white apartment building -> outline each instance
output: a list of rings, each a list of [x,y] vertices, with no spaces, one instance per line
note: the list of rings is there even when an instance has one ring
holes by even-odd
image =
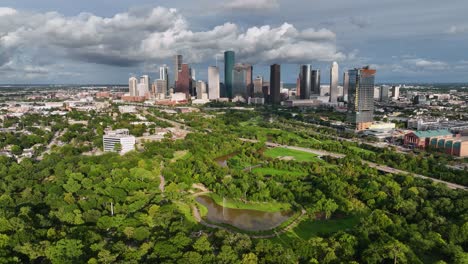
[[[105,133],[107,134],[103,136],[103,148],[105,152],[115,152],[116,150],[116,144],[120,144],[121,149],[120,150],[120,154],[124,154],[135,149],[135,145],[136,141],[135,137],[129,134],[129,130],[127,129],[117,129],[119,130],[109,131]]]

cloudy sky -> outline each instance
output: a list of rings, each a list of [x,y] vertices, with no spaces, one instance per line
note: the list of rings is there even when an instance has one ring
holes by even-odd
[[[164,1],[151,0],[1,0],[0,5],[0,83],[7,84],[38,83],[126,83],[130,75],[148,74],[155,79],[158,67],[163,64],[170,66],[172,76],[172,56],[178,53],[197,70],[197,79],[206,79],[208,65],[215,65],[217,56],[222,67],[222,52],[227,49],[236,51],[236,61],[254,64],[254,73],[269,78],[268,65],[272,63],[282,63],[282,81],[294,83],[298,72],[298,65],[307,63],[322,70],[322,82],[327,83],[330,62],[337,61],[340,65],[340,71],[359,66],[370,65],[378,69],[377,82],[468,82],[468,0],[452,0],[444,2],[437,0],[265,0],[200,0],[194,1],[180,0]]]

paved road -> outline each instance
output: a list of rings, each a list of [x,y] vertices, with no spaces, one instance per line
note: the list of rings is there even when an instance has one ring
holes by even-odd
[[[37,157],[38,160],[42,160],[45,154],[50,154],[51,150],[54,145],[57,145],[59,140],[58,139],[66,133],[67,129],[63,129],[65,130],[60,130],[55,133],[52,138],[48,145],[47,145],[45,150],[41,153],[41,155]]]
[[[165,179],[163,175],[161,175],[163,174],[159,175],[160,181],[159,188],[162,194],[163,192],[164,194],[165,188]]]
[[[415,177],[430,180],[434,182],[445,184],[448,188],[453,189],[457,189],[468,190],[468,188],[465,186],[429,177],[423,175],[417,174],[402,170],[397,169],[384,165],[377,164],[372,162],[362,160],[363,164],[367,164],[368,166],[384,172],[396,174],[406,174]],[[344,154],[334,153],[326,151],[299,147],[293,146],[283,145],[271,142],[266,142],[265,144],[270,147],[280,147],[285,148],[302,151],[315,154],[321,156],[329,156],[337,158],[342,158],[346,156]],[[245,139],[241,138],[240,140],[247,142],[258,143],[258,140]]]
[[[374,163],[367,161],[362,161],[363,163],[368,165],[368,166],[379,170],[384,172],[396,174],[406,174],[419,178],[430,180],[439,183],[445,184],[448,188],[453,189],[463,189],[467,190],[467,187],[460,185],[448,182],[433,178],[418,174],[412,173],[387,166]]]

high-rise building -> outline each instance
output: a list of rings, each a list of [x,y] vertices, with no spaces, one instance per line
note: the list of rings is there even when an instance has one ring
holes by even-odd
[[[160,75],[159,80],[162,80],[166,82],[166,84],[164,85],[166,89],[165,88],[166,94],[164,95],[168,95],[169,86],[169,82],[168,67],[165,65],[164,65],[159,68],[160,72]]]
[[[269,102],[273,104],[279,104],[281,101],[280,95],[281,83],[281,68],[279,64],[274,64],[270,66],[270,100]]]
[[[207,92],[206,83],[203,81],[200,80],[196,82],[196,98],[199,99],[207,99]]]
[[[259,97],[263,96],[263,90],[262,92],[263,84],[263,77],[261,76],[257,76],[254,80],[254,97]]]
[[[392,89],[392,99],[397,100],[398,100],[398,99],[400,95],[400,86],[393,86]]]
[[[300,98],[301,82],[301,74],[299,74],[298,78],[296,80],[296,93],[295,95],[298,100]]]
[[[164,65],[159,68],[159,77],[160,75],[159,79],[162,80],[168,80],[168,67],[165,65]]]
[[[349,74],[346,70],[343,75],[343,101],[348,102],[348,97],[349,81]]]
[[[388,102],[389,98],[390,87],[386,85],[382,85],[380,88],[380,97],[379,95],[380,102]]]
[[[301,80],[300,83],[300,90],[301,88],[300,95],[300,99],[310,99],[312,89],[312,85],[311,66],[309,65],[303,65],[301,66],[300,75]]]
[[[164,96],[168,95],[168,89],[169,89],[167,85],[168,84],[166,80],[158,79],[156,82],[156,94],[161,98],[166,97]]]
[[[224,71],[225,77],[224,75],[225,80],[224,85],[225,83],[225,88],[226,90],[224,94],[229,98],[233,98],[233,71],[235,63],[235,55],[234,51],[226,51],[224,54],[224,67],[225,73]]]
[[[363,130],[369,128],[373,121],[374,103],[374,86],[376,70],[375,69],[371,69],[367,66],[360,69],[357,68],[349,71],[348,108],[348,122],[354,125],[357,130]]]
[[[191,83],[191,79],[189,65],[187,64],[183,64],[181,65],[181,69],[179,72],[174,91],[176,93],[185,93],[187,97],[189,95]]]
[[[208,69],[208,91],[209,89],[208,95],[210,100],[216,100],[220,98],[220,83],[219,68],[216,66],[209,66]]]
[[[130,78],[129,79],[129,92],[130,96],[137,96],[137,88],[138,82],[137,78],[133,77],[132,77]]]
[[[338,89],[339,71],[339,67],[337,62],[333,62],[330,69],[330,102],[333,103],[337,103],[338,93]]]
[[[311,77],[312,78],[311,85],[311,93],[314,95],[320,95],[321,93],[321,89],[320,70],[318,69],[316,70],[312,70]]]
[[[144,75],[140,77],[140,81],[139,84],[143,84],[147,87],[145,89],[148,93],[151,89],[150,78],[148,75]],[[145,96],[140,94],[139,96]]]
[[[190,68],[190,74],[192,78],[192,80],[196,81],[196,70],[194,68]]]
[[[139,83],[137,86],[137,92],[136,96],[147,96],[149,94],[150,90],[149,90],[147,85],[144,83]]]
[[[246,64],[235,64],[233,71],[233,82],[232,93],[233,97],[239,96],[246,99],[252,96],[253,85],[252,74],[253,69],[252,65]]]
[[[183,56],[181,55],[175,55],[174,58],[174,81],[175,83],[178,79],[178,75],[181,70],[182,70]]]

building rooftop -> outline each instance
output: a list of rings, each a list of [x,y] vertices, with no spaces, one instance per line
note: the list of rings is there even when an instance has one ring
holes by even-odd
[[[439,129],[441,130],[435,130],[421,131],[417,131],[413,132],[417,137],[422,138],[433,137],[444,136],[448,136],[453,134],[449,131],[444,129]]]

